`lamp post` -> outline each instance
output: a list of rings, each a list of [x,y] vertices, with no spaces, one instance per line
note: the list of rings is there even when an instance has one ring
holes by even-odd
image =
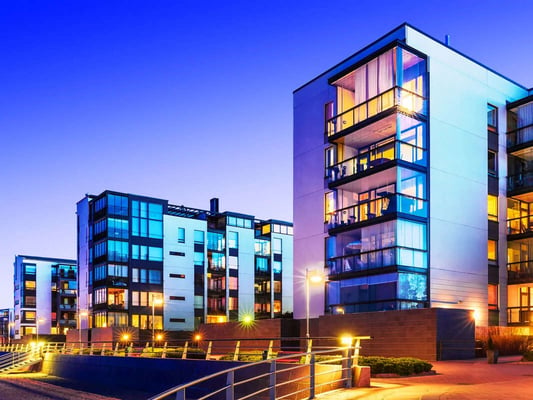
[[[81,318],[83,317],[87,317],[89,312],[85,311],[78,310],[78,335],[80,347],[81,347],[82,338],[81,327]]]
[[[157,305],[161,305],[163,304],[163,300],[159,297],[156,298],[154,294],[152,294],[152,325],[152,351],[154,350],[155,334],[155,307],[157,303]]]
[[[319,283],[322,281],[322,277],[319,273],[314,273],[310,274],[309,269],[306,268],[305,282],[306,302],[306,343],[309,347],[310,333],[310,283]]]
[[[11,344],[12,338],[11,332],[14,327],[14,322],[9,322],[8,327],[8,343]]]

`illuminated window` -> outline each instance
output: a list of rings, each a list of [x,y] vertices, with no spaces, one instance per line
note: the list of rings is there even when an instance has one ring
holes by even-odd
[[[498,197],[493,195],[488,195],[488,219],[492,221],[498,221]]]
[[[281,311],[281,301],[279,300],[275,300],[274,303],[274,313],[280,313]]]
[[[497,261],[497,241],[488,239],[488,260],[491,261]]]
[[[262,230],[262,234],[265,235],[270,233],[271,231],[271,229],[270,224],[265,224],[267,225],[263,225],[261,229]]]
[[[498,285],[494,284],[489,284],[488,287],[488,309],[491,310],[498,310]]]
[[[36,281],[32,281],[28,280],[24,282],[25,289],[28,290],[35,290],[36,288]]]
[[[325,217],[324,221],[327,223],[331,223],[335,222],[333,220],[335,212],[335,192],[329,192],[325,194]]]

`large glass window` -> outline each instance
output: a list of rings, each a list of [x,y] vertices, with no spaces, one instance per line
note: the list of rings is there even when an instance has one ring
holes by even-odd
[[[136,201],[132,201],[132,235],[134,236],[147,237],[159,239],[163,238],[163,208],[161,204]]]
[[[198,244],[204,244],[204,233],[203,231],[195,230],[194,233],[194,242]]]
[[[108,243],[108,260],[111,261],[127,262],[129,257],[128,242],[109,240]]]
[[[108,237],[112,238],[123,239],[128,239],[128,220],[117,219],[113,218],[108,218]],[[95,235],[96,233],[96,227],[95,229]]]
[[[107,197],[108,207],[108,214],[113,215],[128,216],[128,199],[127,197],[110,194],[109,193]]]
[[[488,239],[488,260],[491,261],[496,262],[497,260],[497,241]]]
[[[237,249],[238,247],[239,238],[238,236],[238,232],[234,232],[230,231],[228,233],[228,247],[231,249]]]
[[[498,197],[493,195],[488,195],[488,219],[492,221],[498,221]]]
[[[215,232],[208,232],[207,237],[207,246],[208,250],[220,251],[224,251],[225,245],[224,234]]]

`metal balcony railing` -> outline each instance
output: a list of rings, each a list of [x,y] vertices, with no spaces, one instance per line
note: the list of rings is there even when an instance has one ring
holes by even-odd
[[[533,171],[529,171],[514,175],[508,176],[507,183],[507,190],[510,191],[522,189],[527,188],[533,188]]]
[[[533,321],[533,307],[523,306],[525,307],[507,307],[507,319],[508,324],[513,325],[530,325]]]
[[[380,113],[398,106],[403,110],[418,114],[426,114],[426,100],[423,96],[400,87],[394,87],[368,100],[333,117],[326,122],[326,133],[328,137],[332,136]]]
[[[338,180],[355,175],[376,167],[392,160],[400,160],[422,166],[427,166],[426,152],[423,148],[415,146],[411,144],[399,141],[392,141],[369,151],[360,153],[356,156],[349,158],[331,166],[326,167],[326,175],[329,184]]]

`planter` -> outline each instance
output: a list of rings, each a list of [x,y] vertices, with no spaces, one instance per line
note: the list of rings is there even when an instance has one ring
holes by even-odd
[[[498,350],[488,350],[486,351],[487,355],[487,358],[488,364],[497,364],[498,362],[498,357],[499,353]]]

